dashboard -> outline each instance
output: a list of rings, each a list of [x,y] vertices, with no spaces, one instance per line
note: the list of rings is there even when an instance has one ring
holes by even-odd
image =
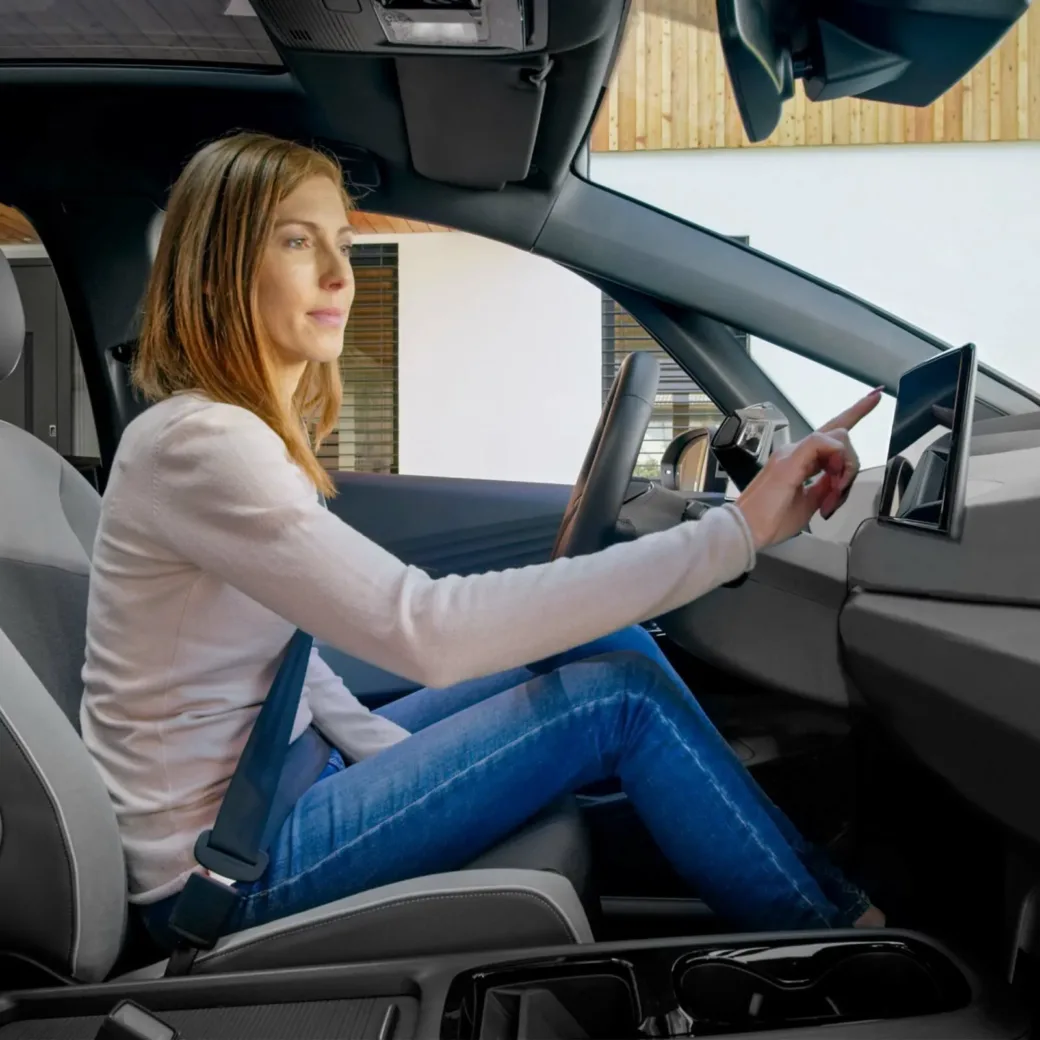
[[[960,540],[877,521],[884,469],[863,471],[845,504],[829,521],[815,520],[809,531],[760,553],[755,569],[740,586],[720,588],[658,621],[667,634],[694,655],[762,685],[828,704],[869,710],[922,760],[986,812],[1029,837],[1040,840],[1040,822],[1030,793],[1040,784],[1040,413],[975,421],[971,429],[963,527]],[[656,486],[627,503],[623,519],[635,534],[664,526],[670,513],[662,498],[679,494]]]

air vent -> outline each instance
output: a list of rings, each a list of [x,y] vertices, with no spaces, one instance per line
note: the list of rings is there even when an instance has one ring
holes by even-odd
[[[312,43],[313,39],[311,35],[308,31],[300,29],[290,29],[287,34],[290,39],[297,43]]]

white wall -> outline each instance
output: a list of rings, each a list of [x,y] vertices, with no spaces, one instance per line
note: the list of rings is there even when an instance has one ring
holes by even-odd
[[[749,235],[753,246],[839,285],[954,344],[975,340],[981,359],[1030,386],[1040,386],[1040,199],[1040,142],[761,149],[592,155],[592,179],[719,232]],[[763,365],[813,422],[823,421],[862,390],[859,385],[767,344],[756,343],[752,349]],[[883,460],[892,403],[888,400],[857,439],[861,453]]]
[[[598,417],[601,399],[600,293],[579,277],[529,253],[466,234],[432,233],[399,236],[399,469],[406,474],[573,483]]]

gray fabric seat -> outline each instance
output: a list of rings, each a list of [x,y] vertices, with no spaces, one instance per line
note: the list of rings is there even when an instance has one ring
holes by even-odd
[[[99,776],[77,733],[90,559],[101,501],[93,487],[49,446],[19,428],[0,422],[0,952],[29,958],[81,982],[108,977],[123,947],[127,922],[125,866],[113,808]],[[215,972],[592,940],[591,931],[579,895],[588,880],[588,839],[573,798],[545,812],[462,871],[408,881],[364,893],[273,924],[228,937],[196,961],[195,972]],[[9,265],[0,252],[0,380],[15,369],[26,337],[20,298]]]

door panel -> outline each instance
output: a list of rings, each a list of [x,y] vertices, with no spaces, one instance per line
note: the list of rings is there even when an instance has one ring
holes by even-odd
[[[72,353],[71,328],[55,274],[49,260],[35,259],[15,259],[11,265],[24,307],[27,333],[25,355],[13,378],[17,388],[12,392],[19,405],[2,417],[27,430],[61,453],[71,452],[71,369]],[[8,398],[9,408],[17,402]]]
[[[339,494],[329,502],[329,508],[346,522],[407,563],[419,567],[435,577],[451,574],[463,575],[523,566],[548,561],[571,491],[571,486],[394,475],[338,473],[335,477]],[[373,707],[415,689],[415,684],[319,643],[323,657],[361,701]]]

